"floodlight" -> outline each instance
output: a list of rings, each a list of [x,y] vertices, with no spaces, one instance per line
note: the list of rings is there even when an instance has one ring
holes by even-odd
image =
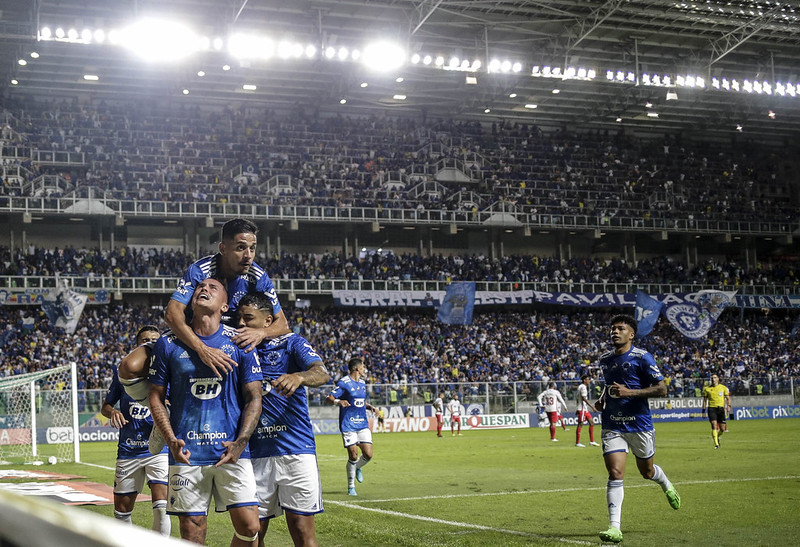
[[[402,83],[404,80],[404,78],[402,77],[398,77],[395,79],[396,83]]]
[[[635,75],[634,73],[629,71],[627,74],[627,80],[631,82],[635,81]]]
[[[57,38],[62,39],[66,36],[66,34],[63,28],[59,27],[56,30],[55,34]]]
[[[774,111],[770,110],[768,113],[768,115],[771,119],[775,119],[776,115]]]
[[[527,109],[534,109],[538,108],[538,106],[537,104],[529,103],[527,104],[526,104],[523,106]]]
[[[308,58],[313,58],[316,54],[317,51],[315,46],[313,45],[309,45],[305,47],[305,56]]]
[[[94,41],[99,43],[103,43],[104,42],[106,37],[105,32],[105,31],[101,29],[97,29],[94,33]]]
[[[488,113],[487,114],[491,112],[491,109],[489,108],[485,108],[484,111],[484,113]]]
[[[761,83],[757,81],[754,81],[752,85],[753,89],[756,93],[761,94],[763,90],[762,87]]]
[[[435,60],[435,66],[440,67],[444,65],[444,60],[443,56],[437,56]]]
[[[459,58],[454,56],[450,58],[449,64],[449,68],[453,69],[457,67],[459,64],[460,60]]]
[[[24,59],[20,59],[19,58],[18,63],[21,66],[25,66],[27,65],[27,61]]]
[[[183,89],[182,92],[183,95],[188,95],[190,93],[188,89]]]
[[[228,51],[234,57],[239,59],[270,58],[275,52],[275,45],[271,40],[256,36],[244,34],[235,34],[228,40]],[[289,47],[291,45],[284,41],[281,45],[286,50],[281,52],[288,56],[290,53]]]
[[[650,111],[652,112],[647,112],[647,115],[648,117],[657,118],[659,117],[659,114],[656,112]]]
[[[584,68],[579,68],[577,72],[577,77],[580,78],[586,78],[587,76],[587,70]]]
[[[346,60],[349,55],[349,50],[345,47],[340,47],[337,53],[337,58],[342,61]]]
[[[122,45],[147,61],[168,62],[184,59],[199,50],[199,42],[198,37],[191,29],[177,22],[157,19],[147,18],[138,21],[122,31]]]
[[[115,45],[119,43],[121,39],[121,32],[115,29],[112,29],[108,34],[108,38],[110,43]]]
[[[519,62],[514,62],[511,68],[513,72],[517,73],[521,71],[522,69],[522,64]]]
[[[678,75],[676,78],[676,83],[678,86],[682,86],[686,85],[686,82],[683,76],[682,75]]]
[[[647,73],[643,73],[642,76],[642,81],[643,85],[650,85],[651,81],[650,79],[650,75]]]
[[[286,59],[293,55],[292,54],[293,44],[287,41],[281,41],[278,45],[277,50],[277,55],[282,59]]]
[[[81,38],[83,41],[90,42],[92,39],[92,34],[91,30],[87,29],[84,29],[81,33]]]
[[[353,61],[357,61],[361,58],[361,54],[360,50],[356,49],[353,49],[351,53],[351,57]]]
[[[607,70],[606,76],[607,78],[607,80],[614,80],[614,72],[610,70]]]
[[[745,92],[752,93],[753,89],[753,87],[752,83],[748,80],[744,80],[742,86]]]
[[[471,70],[476,71],[480,69],[482,65],[482,63],[481,61],[476,59],[477,60],[474,60],[471,66]]]
[[[622,118],[621,117],[617,117],[616,120],[617,123],[621,123],[622,122]]]
[[[554,67],[552,70],[552,74],[557,77],[561,75],[561,68],[559,67]]]
[[[552,90],[552,94],[558,94],[560,93],[560,89],[559,88],[555,88]]]
[[[532,68],[532,75],[536,76],[540,74],[540,68],[538,65],[534,65]]]
[[[470,64],[469,60],[465,59],[461,61],[460,68],[462,70],[466,70],[469,68]]]
[[[510,93],[508,97],[512,99],[517,97],[517,94],[515,93]]]
[[[70,28],[67,32],[67,38],[70,40],[77,40],[78,36],[78,32],[75,28]]]
[[[772,87],[770,83],[766,81],[765,80],[762,84],[763,92],[769,95],[772,95]]]
[[[722,83],[722,88],[726,90],[730,90],[730,83],[727,79],[723,78]]]
[[[50,28],[48,27],[43,27],[40,32],[40,37],[43,39],[50,39],[52,36],[52,32]]]
[[[329,59],[331,59],[335,56],[336,52],[335,48],[331,46],[328,46],[325,51],[325,57]]]
[[[717,77],[712,77],[712,87],[716,89],[720,89],[720,82]]]
[[[408,97],[406,95],[402,94],[397,94],[393,95],[393,97],[394,100],[404,100]]]
[[[197,76],[200,77],[204,77],[206,75],[205,71],[201,70],[197,72]]]
[[[502,72],[507,72],[511,70],[512,66],[511,62],[507,60],[503,61],[502,62],[500,68]]]
[[[339,101],[342,105],[346,104],[347,100],[343,98]]]
[[[596,78],[596,71],[593,69],[589,69],[587,72],[587,78],[592,80]]]
[[[576,68],[570,66],[566,68],[564,76],[566,78],[574,78],[576,74]]]
[[[499,69],[500,71],[501,63],[498,59],[492,59],[489,64],[488,68],[490,73],[491,72],[497,72]]]
[[[671,85],[672,81],[670,77],[668,76],[663,76],[662,81],[663,85],[667,86]]]
[[[246,91],[253,91],[257,90],[257,86],[253,84],[245,84],[241,87]]]
[[[84,74],[83,77],[84,80],[89,81],[98,81],[99,79],[100,78],[96,75],[90,74]]]
[[[222,70],[225,71],[229,71],[231,70],[231,66],[227,64],[226,64],[222,66]]]
[[[740,91],[740,85],[738,81],[734,79],[735,80],[732,80],[731,86],[734,91]]]
[[[369,68],[373,70],[384,72],[395,70],[404,64],[406,57],[406,51],[399,45],[394,43],[383,41],[368,44],[364,49],[362,57],[363,63]]]
[[[412,64],[419,64],[421,58],[419,54],[416,53],[411,56],[411,60]]]
[[[624,79],[625,77],[623,72],[621,71],[617,71],[616,76],[616,80],[619,81],[624,81]]]
[[[423,61],[422,61],[424,65],[430,65],[432,61],[432,57],[430,55],[426,55],[423,59]]]
[[[785,88],[783,84],[779,82],[777,82],[775,88],[775,92],[780,95],[785,97]]]
[[[213,49],[218,51],[222,49],[224,45],[224,42],[222,38],[218,37],[217,37],[212,41],[212,45]]]
[[[542,70],[542,73],[545,77],[549,77],[551,73],[551,68],[548,66],[544,66]]]
[[[18,85],[18,80],[14,79],[12,79],[10,83],[13,85]]]
[[[211,42],[210,38],[206,36],[203,36],[198,39],[198,45],[199,49],[205,51],[209,50],[211,46]]]
[[[361,88],[365,88],[368,87],[368,83],[366,82],[362,82],[360,85]]]

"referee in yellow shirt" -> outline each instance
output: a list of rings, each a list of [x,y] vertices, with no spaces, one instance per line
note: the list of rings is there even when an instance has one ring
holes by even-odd
[[[702,411],[704,415],[708,407],[708,417],[711,424],[712,432],[712,437],[714,441],[715,449],[719,449],[720,445],[720,438],[727,429],[726,418],[731,409],[731,401],[728,388],[719,382],[719,377],[716,373],[711,376],[711,385],[703,388],[703,396]]]

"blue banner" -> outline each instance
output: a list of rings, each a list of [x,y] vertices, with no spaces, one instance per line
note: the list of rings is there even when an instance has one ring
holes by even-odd
[[[473,313],[475,301],[475,294],[476,282],[460,282],[447,285],[446,294],[438,310],[437,315],[438,321],[447,324],[468,325],[472,323]]]
[[[663,305],[660,301],[650,296],[642,291],[637,291],[636,298],[635,317],[638,324],[637,337],[642,338],[648,335],[654,328]]]

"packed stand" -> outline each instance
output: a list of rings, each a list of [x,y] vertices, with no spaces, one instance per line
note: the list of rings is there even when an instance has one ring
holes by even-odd
[[[624,217],[639,225],[653,219],[663,220],[667,229],[680,220],[691,226],[700,220],[796,223],[799,209],[792,204],[790,183],[780,171],[780,154],[751,143],[734,146],[680,141],[676,136],[650,141],[610,133],[557,131],[546,133],[532,124],[401,118],[324,116],[305,112],[281,113],[250,107],[209,110],[185,106],[167,111],[154,104],[75,103],[63,102],[6,104],[8,125],[3,134],[3,156],[25,182],[0,184],[0,194],[61,196],[90,186],[109,199],[161,202],[167,210],[176,209],[181,202],[244,203],[293,208],[301,205],[312,215],[339,208],[370,207],[387,216],[393,208],[436,213],[450,220],[466,220],[477,211],[501,211],[526,214],[532,223],[558,224],[561,215],[578,216],[612,226]],[[67,170],[28,160],[36,152],[46,154],[69,153],[82,155],[84,161]],[[470,175],[470,183],[438,183],[434,175],[443,167],[454,167]],[[43,174],[58,175],[67,185],[42,189],[26,183]]]

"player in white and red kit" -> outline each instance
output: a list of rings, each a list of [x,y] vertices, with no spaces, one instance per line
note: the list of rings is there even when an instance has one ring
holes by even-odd
[[[437,436],[442,437],[441,433],[443,425],[444,417],[444,405],[442,395],[442,393],[439,393],[433,403],[433,406],[436,419],[437,429]]]
[[[593,419],[590,410],[597,412],[593,405],[588,401],[588,386],[590,382],[590,375],[583,375],[581,378],[582,383],[578,386],[577,397],[577,407],[576,414],[577,418],[576,441],[576,447],[586,447],[580,441],[582,425],[584,421],[588,422],[589,426],[590,445],[595,446],[600,446],[594,439],[594,428]]]
[[[457,435],[461,437],[461,415],[463,411],[463,407],[460,403],[458,393],[453,394],[453,398],[447,405],[447,410],[450,414],[451,418],[451,435],[455,437],[455,424],[458,423],[458,431]]]
[[[552,443],[559,440],[555,438],[556,424],[559,419],[559,402],[565,412],[569,410],[563,397],[557,389],[554,382],[550,382],[547,389],[538,395],[538,402],[540,406],[544,408],[550,423],[550,433]]]

